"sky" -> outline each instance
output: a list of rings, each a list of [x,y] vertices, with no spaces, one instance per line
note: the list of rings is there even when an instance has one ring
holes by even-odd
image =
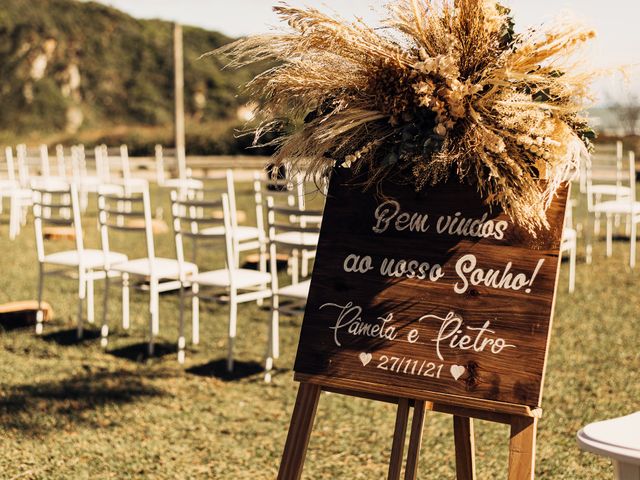
[[[558,19],[574,18],[597,30],[598,36],[588,51],[587,56],[596,68],[614,68],[627,65],[631,82],[627,84],[619,74],[600,81],[594,86],[599,95],[599,103],[620,99],[629,93],[640,94],[640,0],[505,0],[501,3],[511,7],[519,30]],[[99,0],[103,3],[113,6],[139,18],[158,18],[219,31],[227,35],[235,37],[268,32],[278,25],[278,20],[271,8],[277,0]],[[289,5],[303,6],[307,5],[331,12],[336,12],[346,19],[360,17],[375,25],[382,16],[384,0],[288,0]]]

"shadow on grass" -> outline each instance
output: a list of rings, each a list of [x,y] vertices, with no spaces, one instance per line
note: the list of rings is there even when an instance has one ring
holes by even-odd
[[[35,329],[36,319],[36,311],[32,312],[20,312],[4,314],[0,316],[0,331],[6,331],[6,332],[25,329]]]
[[[148,351],[148,343],[144,342],[128,345],[124,347],[108,351],[108,354],[121,358],[141,363],[151,358],[160,358],[169,355],[177,355],[177,347],[175,344],[167,343],[158,343],[154,344],[154,354],[150,358]]]
[[[113,372],[108,371],[83,374],[51,382],[21,385],[10,389],[5,396],[0,396],[0,426],[17,429],[29,434],[37,435],[61,428],[67,423],[82,424],[97,428],[102,427],[92,415],[85,415],[89,411],[98,410],[105,406],[132,403],[142,398],[166,396],[166,392],[149,383],[153,378],[162,377],[162,373],[150,378],[148,374],[142,375],[131,372],[121,370]]]
[[[256,362],[250,362],[234,361],[234,370],[228,373],[226,359],[220,359],[205,364],[192,367],[186,370],[187,373],[204,377],[213,377],[228,382],[250,377],[264,372],[264,366]]]
[[[77,329],[73,329],[61,330],[43,335],[42,339],[48,342],[52,342],[62,346],[71,346],[80,344],[85,342],[94,341],[100,338],[100,331],[92,329],[85,329],[83,332],[83,337],[80,339],[77,338]]]

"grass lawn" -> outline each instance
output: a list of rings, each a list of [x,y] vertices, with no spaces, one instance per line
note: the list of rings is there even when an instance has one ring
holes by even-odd
[[[74,341],[77,282],[48,276],[44,298],[52,304],[57,318],[45,326],[45,335],[38,339],[31,328],[8,329],[0,325],[0,479],[53,479],[154,478],[275,479],[297,388],[291,373],[301,318],[282,319],[282,358],[276,363],[281,369],[268,386],[262,380],[261,365],[266,343],[268,312],[252,304],[240,306],[237,373],[231,379],[224,374],[227,308],[203,303],[201,313],[201,346],[188,352],[186,367],[179,366],[174,355],[177,332],[178,295],[166,294],[161,299],[161,354],[149,360],[144,360],[148,297],[145,293],[132,292],[132,328],[125,332],[118,324],[121,317],[118,287],[112,287],[109,311],[112,331],[107,351],[100,349],[95,326],[89,328],[86,341]],[[628,269],[628,243],[621,240],[614,244],[614,258],[604,259],[604,242],[595,242],[593,266],[584,264],[584,241],[580,244],[576,294],[567,294],[568,264],[563,262],[543,403],[545,413],[539,427],[537,473],[539,479],[605,479],[614,476],[609,461],[579,451],[574,436],[579,428],[590,422],[640,410],[640,306],[639,273]],[[334,395],[322,395],[304,475],[309,479],[385,479],[396,411],[392,406]],[[0,303],[36,298],[37,270],[34,235],[30,224],[16,241],[9,242],[5,223],[0,236]],[[420,479],[455,479],[451,416],[428,414],[420,467]],[[478,479],[506,478],[508,427],[477,421],[476,426]],[[86,247],[99,248],[94,210],[86,216]],[[174,256],[172,235],[157,236],[157,255]],[[154,191],[154,201],[169,215],[168,194]],[[219,248],[209,249],[204,265],[220,259]],[[130,258],[143,254],[142,245],[126,245]],[[102,311],[102,289],[97,289],[96,305],[98,320]],[[70,248],[71,244],[57,243],[56,248]],[[251,213],[249,202],[243,208]]]

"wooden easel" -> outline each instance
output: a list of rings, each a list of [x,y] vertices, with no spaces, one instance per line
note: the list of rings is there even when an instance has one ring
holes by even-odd
[[[421,446],[426,411],[435,411],[453,415],[457,480],[475,480],[475,468],[473,418],[507,424],[511,426],[509,449],[509,480],[530,480],[534,479],[535,453],[535,444],[538,418],[542,415],[540,409],[522,409],[521,413],[515,408],[508,408],[509,413],[448,405],[443,403],[392,397],[324,386],[306,381],[303,375],[296,375],[296,379],[301,381],[292,417],[277,480],[297,480],[301,478],[309,441],[321,392],[325,391],[398,404],[388,475],[388,480],[400,480],[405,447],[405,440],[410,411],[413,407],[413,413],[404,480],[417,480],[419,454]]]

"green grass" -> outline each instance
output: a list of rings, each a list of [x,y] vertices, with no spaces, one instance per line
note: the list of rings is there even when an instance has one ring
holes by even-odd
[[[0,479],[166,478],[275,479],[296,392],[291,370],[294,358],[301,318],[285,318],[282,322],[282,357],[277,363],[281,370],[270,385],[263,384],[261,372],[249,374],[262,362],[266,341],[268,313],[253,305],[241,306],[236,358],[240,361],[238,378],[225,381],[221,367],[226,351],[226,307],[202,305],[202,345],[189,351],[185,368],[179,366],[173,353],[146,361],[134,358],[143,353],[148,321],[146,293],[132,294],[132,329],[126,333],[117,324],[120,318],[119,291],[114,286],[109,307],[112,332],[106,353],[94,338],[74,343],[76,281],[48,278],[44,296],[54,307],[57,319],[46,325],[44,338],[36,338],[30,328],[0,331]],[[538,479],[596,479],[613,477],[610,462],[579,451],[574,438],[578,429],[589,422],[630,413],[638,409],[640,353],[638,273],[628,269],[628,242],[615,243],[613,259],[605,259],[603,242],[595,243],[593,266],[583,263],[584,243],[580,244],[577,292],[567,295],[568,265],[563,262],[543,403],[545,412],[539,427],[537,469]],[[386,474],[395,413],[393,406],[334,395],[322,395],[304,474],[308,479],[386,479]],[[7,226],[2,224],[0,303],[36,297],[37,265],[32,227],[27,227],[16,242],[7,241]],[[420,467],[420,479],[455,479],[451,416],[428,414]],[[478,479],[506,478],[508,427],[477,421],[476,430]],[[161,298],[161,343],[173,346],[177,335],[177,296],[169,294]],[[86,244],[98,248],[95,212],[86,217]],[[157,237],[158,255],[174,255],[171,235]],[[165,216],[169,213],[166,195],[155,192],[154,199],[163,202]],[[212,248],[205,263],[215,262],[218,252]],[[101,289],[97,289],[97,313],[101,314]],[[127,251],[142,254],[140,246],[127,245]],[[58,242],[57,248],[70,247]]]

